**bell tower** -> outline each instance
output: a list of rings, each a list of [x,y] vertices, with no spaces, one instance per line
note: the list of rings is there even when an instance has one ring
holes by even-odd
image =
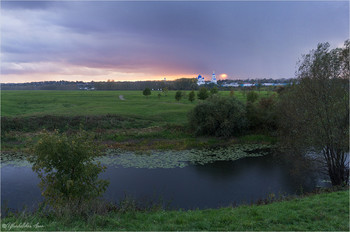
[[[215,71],[213,71],[211,82],[215,84],[217,84],[216,75],[215,76]]]

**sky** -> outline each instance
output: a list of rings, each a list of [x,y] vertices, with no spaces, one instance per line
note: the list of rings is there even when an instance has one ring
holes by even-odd
[[[39,1],[1,1],[1,83],[15,83],[39,81],[104,81],[108,80],[125,81],[176,79],[184,77],[193,78],[200,74],[209,80],[214,70],[219,79],[294,78],[298,60],[321,42],[329,42],[332,48],[341,46],[349,37],[349,1],[250,1],[246,2],[234,1],[182,1],[178,2],[158,1],[127,2],[123,1]]]

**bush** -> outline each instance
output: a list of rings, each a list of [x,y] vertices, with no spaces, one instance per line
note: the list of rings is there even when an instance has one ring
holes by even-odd
[[[145,88],[143,91],[143,95],[147,97],[150,95],[151,95],[151,90],[149,88]]]
[[[215,85],[211,90],[210,88],[210,94],[213,95],[218,93],[218,89]]]
[[[262,98],[257,102],[255,102],[247,101],[246,107],[247,117],[249,124],[249,128],[254,131],[258,131],[261,132],[263,131],[268,132],[272,132],[276,131],[277,127],[277,111],[276,109],[277,99],[275,95],[270,95],[272,96]]]
[[[180,90],[176,92],[175,97],[176,101],[180,101],[182,97],[182,93]]]
[[[162,90],[162,91],[164,94],[164,96],[167,96],[168,92],[168,88],[166,87],[165,86]]]
[[[245,108],[242,102],[241,102],[234,97],[223,97],[214,95],[205,102],[201,103],[194,108],[189,114],[189,123],[191,127],[197,135],[210,135],[224,137],[228,137],[241,134],[246,127],[247,124]]]
[[[78,207],[83,203],[96,199],[107,189],[108,182],[104,180],[98,180],[98,176],[105,168],[98,163],[94,163],[94,159],[98,154],[99,149],[85,131],[81,131],[78,133],[69,137],[64,134],[60,134],[56,131],[49,133],[45,131],[41,134],[41,138],[33,149],[33,154],[29,160],[34,163],[32,168],[38,175],[41,180],[39,185],[46,202],[56,210],[69,204]]]
[[[256,92],[252,91],[249,91],[247,95],[247,102],[249,102],[253,103],[257,100],[259,96]]]
[[[261,98],[258,103],[258,108],[260,121],[263,123],[263,127],[264,129],[269,131],[273,131],[277,130],[277,111],[276,106],[278,101],[276,95],[272,95],[270,96]]]
[[[201,87],[197,95],[198,99],[203,100],[207,99],[209,96],[208,91],[205,87]]]
[[[191,103],[192,102],[195,100],[195,94],[193,90],[189,93],[188,99]]]

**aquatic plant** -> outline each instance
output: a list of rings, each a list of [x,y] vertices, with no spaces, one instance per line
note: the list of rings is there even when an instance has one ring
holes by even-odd
[[[169,150],[167,151],[159,150],[137,151],[127,151],[120,149],[110,149],[105,152],[105,155],[96,158],[95,161],[107,166],[123,167],[128,168],[147,168],[151,169],[156,168],[182,168],[191,165],[203,165],[217,161],[232,161],[247,157],[254,157],[263,156],[269,154],[271,148],[274,148],[270,145],[262,144],[237,144],[226,147],[220,147],[208,149],[197,149],[178,151]],[[22,153],[7,153],[1,155],[1,166],[3,167],[9,165],[20,167],[21,166],[32,166],[26,159],[26,155]]]
[[[181,168],[190,165],[203,165],[217,161],[232,161],[247,157],[254,157],[266,155],[269,153],[270,145],[260,144],[240,144],[227,147],[222,147],[214,149],[196,149],[181,151],[156,151],[158,150],[143,152],[137,152],[125,151],[118,149],[111,149],[107,151],[105,156],[99,157],[96,160],[107,166],[112,166],[130,168],[147,168],[151,169],[156,168]]]
[[[27,155],[23,153],[19,152],[3,152],[0,157],[1,163],[1,167],[9,166],[20,167],[31,166],[31,163],[26,159],[27,157]]]

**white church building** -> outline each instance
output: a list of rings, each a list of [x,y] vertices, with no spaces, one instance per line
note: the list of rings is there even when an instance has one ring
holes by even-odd
[[[204,77],[203,77],[199,74],[197,78],[197,84],[200,85],[204,85],[205,83]]]
[[[205,77],[203,77],[199,74],[197,78],[197,83],[198,85],[202,85],[206,84],[204,78]],[[210,83],[212,83],[217,84],[217,80],[216,77],[215,72],[213,72],[212,77]]]

